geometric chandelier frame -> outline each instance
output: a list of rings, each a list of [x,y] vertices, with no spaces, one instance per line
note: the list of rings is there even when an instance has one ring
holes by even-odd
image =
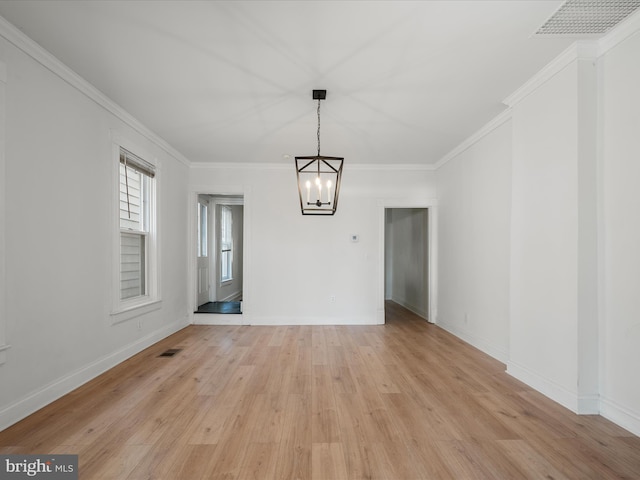
[[[340,157],[330,157],[320,155],[320,101],[326,99],[326,90],[313,90],[313,99],[318,100],[317,115],[318,122],[317,135],[318,146],[316,156],[299,156],[295,157],[297,180],[301,211],[303,215],[334,215],[337,209],[344,158]]]

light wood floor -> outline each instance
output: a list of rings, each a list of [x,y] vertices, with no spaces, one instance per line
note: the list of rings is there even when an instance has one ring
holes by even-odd
[[[390,302],[386,326],[312,326],[252,327],[191,326],[152,347],[0,434],[0,453],[78,453],[81,479],[151,479],[184,480],[207,479],[374,479],[397,480],[424,479],[510,479],[527,478],[582,479],[640,478],[640,439],[599,416],[576,416],[504,373],[505,367],[434,325],[428,324]],[[183,348],[172,358],[157,357],[166,348]]]

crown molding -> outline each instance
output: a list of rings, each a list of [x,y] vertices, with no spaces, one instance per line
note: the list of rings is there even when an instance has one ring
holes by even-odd
[[[603,55],[623,41],[640,31],[640,9],[637,11],[622,22],[614,29],[599,40],[598,57]]]
[[[511,119],[513,106],[520,102],[529,95],[572,62],[579,58],[597,58],[599,51],[599,44],[594,41],[587,41],[583,42],[575,42],[558,56],[544,67],[535,75],[502,102],[509,108],[496,116],[475,133],[469,137],[438,161],[435,165],[435,169],[438,169],[452,159],[459,155],[492,131],[507,121]]]
[[[292,163],[270,163],[248,162],[191,162],[191,168],[212,169],[217,169],[222,170],[226,169],[245,170],[254,170],[258,169],[269,170],[277,170],[294,169],[295,165]]]
[[[0,16],[0,36],[5,39],[16,47],[100,106],[112,114],[163,150],[178,161],[188,167],[191,166],[191,162],[174,148],[95,87],[26,35],[3,17]]]
[[[349,164],[345,163],[344,168],[345,170],[364,171],[432,171],[436,169],[435,165],[429,164]]]
[[[476,132],[466,139],[443,157],[434,165],[434,169],[438,169],[454,158],[461,154],[494,130],[512,118],[512,109],[508,107],[508,109],[499,114],[487,123]]]
[[[244,162],[240,163],[226,162],[191,162],[192,168],[213,169],[218,169],[222,170],[226,169],[245,170],[286,170],[295,168],[294,163],[272,163]],[[427,164],[353,164],[344,162],[344,170],[349,171],[427,171],[435,170],[435,166]]]
[[[563,52],[550,62],[518,89],[502,101],[505,105],[512,107],[521,101],[574,61],[578,59],[597,58],[599,53],[599,43],[596,41],[579,41],[574,43]]]
[[[500,114],[442,158],[435,165],[436,170],[471,146],[491,131],[506,121],[511,118],[511,108],[518,103],[575,60],[580,59],[595,59],[605,54],[617,45],[640,31],[640,9],[625,20],[610,33],[598,40],[582,41],[575,42],[557,57],[549,63],[511,95],[502,101],[509,109]]]

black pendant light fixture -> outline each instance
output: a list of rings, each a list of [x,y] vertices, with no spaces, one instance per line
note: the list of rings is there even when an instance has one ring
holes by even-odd
[[[317,112],[317,155],[295,157],[298,186],[301,210],[303,215],[332,215],[336,212],[344,159],[340,157],[329,157],[320,155],[320,101],[326,99],[326,90],[313,90],[313,99],[318,101]]]

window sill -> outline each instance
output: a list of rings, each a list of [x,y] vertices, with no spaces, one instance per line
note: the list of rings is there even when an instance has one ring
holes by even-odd
[[[161,308],[162,300],[158,298],[153,299],[145,298],[134,303],[126,303],[118,307],[118,308],[111,312],[112,325],[118,324],[136,317],[147,314],[153,311],[159,310]]]

